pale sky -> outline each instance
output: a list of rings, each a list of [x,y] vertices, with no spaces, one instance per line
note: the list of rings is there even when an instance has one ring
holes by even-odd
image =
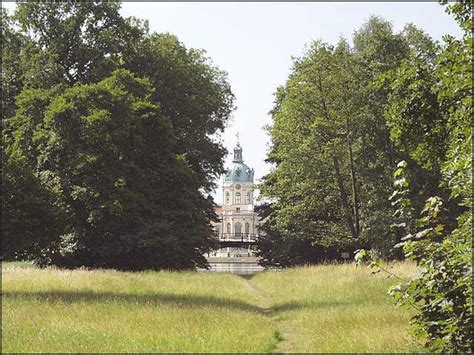
[[[245,162],[255,169],[256,182],[269,171],[270,166],[264,163],[269,141],[263,127],[271,122],[268,114],[273,104],[273,95],[278,85],[284,84],[292,64],[292,58],[303,55],[305,44],[318,39],[335,44],[341,36],[350,39],[354,30],[359,29],[370,15],[378,15],[392,22],[395,31],[401,30],[406,23],[412,22],[438,41],[446,34],[461,36],[459,28],[453,18],[444,12],[444,8],[435,2],[391,2],[329,3],[325,2],[281,3],[226,3],[196,2],[192,3],[126,2],[122,6],[121,14],[149,20],[150,30],[158,32],[169,32],[176,35],[187,47],[204,49],[215,65],[226,72],[236,100],[237,109],[222,138],[229,154],[226,160],[226,165],[232,161],[232,151],[236,141],[235,133],[239,132]],[[216,193],[216,203],[221,203],[222,195],[220,187]],[[14,3],[2,4],[12,10]]]

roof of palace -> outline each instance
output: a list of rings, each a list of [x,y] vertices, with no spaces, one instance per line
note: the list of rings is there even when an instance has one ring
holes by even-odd
[[[223,181],[234,182],[253,182],[254,175],[254,171],[243,162],[234,162],[227,170]]]
[[[254,170],[252,169],[243,162],[242,153],[242,149],[238,142],[237,145],[234,149],[234,157],[233,162],[230,167],[226,171],[226,175],[225,173],[224,181],[229,182],[253,182],[254,178]]]

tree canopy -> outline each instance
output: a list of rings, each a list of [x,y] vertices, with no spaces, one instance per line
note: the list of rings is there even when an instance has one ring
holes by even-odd
[[[202,254],[212,246],[210,221],[215,217],[213,210],[214,203],[209,193],[214,187],[215,178],[223,171],[223,161],[226,151],[216,137],[224,128],[234,108],[234,99],[225,73],[216,67],[202,50],[188,49],[173,35],[150,33],[146,22],[120,16],[120,3],[79,2],[75,3],[19,3],[12,17],[2,11],[4,74],[2,78],[4,116],[3,147],[5,162],[3,176],[9,182],[3,191],[9,198],[3,205],[3,218],[10,228],[3,245],[4,257],[24,256],[26,248],[37,247],[26,254],[41,263],[69,266],[111,267],[125,269],[191,268],[207,264]],[[29,214],[35,220],[44,218],[45,222],[41,227],[49,242],[39,244],[33,222],[14,229],[10,221],[19,221]],[[14,187],[24,183],[23,191],[42,191],[21,195]],[[56,223],[59,214],[63,223]],[[22,239],[24,243],[13,242]]]
[[[272,144],[267,160],[274,164],[274,168],[265,178],[261,187],[263,195],[273,201],[267,227],[272,226],[289,244],[294,240],[306,240],[305,248],[310,247],[319,260],[339,258],[342,252],[352,251],[362,246],[374,246],[387,256],[394,252],[390,249],[399,240],[385,227],[393,211],[388,199],[392,186],[392,172],[397,161],[406,154],[395,147],[384,115],[390,92],[387,87],[390,75],[407,59],[419,52],[430,58],[435,44],[427,35],[411,24],[400,33],[394,33],[390,23],[378,17],[372,17],[360,29],[354,32],[352,49],[344,38],[336,46],[318,41],[314,42],[302,58],[296,59],[291,73],[285,85],[277,90],[274,108],[271,112],[274,122],[269,128]],[[298,263],[306,261],[299,259]]]
[[[341,252],[356,251],[356,259],[361,260],[368,254],[386,259],[405,258],[415,260],[421,272],[410,281],[393,288],[390,292],[400,303],[414,308],[413,332],[433,352],[468,352],[472,346],[472,22],[472,4],[466,1],[447,5],[447,11],[455,16],[465,33],[462,39],[446,35],[441,43],[435,42],[421,30],[409,23],[400,33],[394,33],[389,22],[373,16],[353,35],[353,48],[343,38],[335,46],[315,40],[301,58],[297,58],[285,85],[276,90],[271,124],[268,128],[272,144],[267,159],[274,166],[261,185],[262,196],[268,201],[259,211],[264,222],[260,230],[266,235],[259,241],[264,264],[285,266],[341,259]]]

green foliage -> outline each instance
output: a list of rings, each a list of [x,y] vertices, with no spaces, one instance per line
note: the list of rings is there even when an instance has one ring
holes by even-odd
[[[39,252],[48,245],[57,241],[65,226],[64,222],[65,218],[63,211],[54,204],[56,197],[54,191],[48,190],[31,171],[24,159],[18,159],[14,157],[10,157],[2,150],[2,229],[2,250],[1,255],[3,260],[12,260],[16,258],[24,258]]]
[[[269,174],[261,186],[262,195],[276,200],[276,205],[271,207],[269,218],[277,231],[282,234],[284,239],[307,240],[303,245],[317,245],[331,248],[337,238],[339,244],[351,245],[350,236],[354,226],[353,221],[347,222],[352,216],[347,194],[350,189],[349,181],[341,177],[340,164],[347,168],[346,158],[342,163],[340,156],[345,150],[345,143],[348,137],[344,130],[346,121],[337,119],[338,112],[332,111],[338,107],[331,102],[330,109],[326,103],[327,95],[341,104],[346,97],[335,94],[336,89],[342,88],[343,82],[334,74],[341,70],[341,62],[335,61],[336,57],[346,56],[345,49],[337,49],[322,43],[314,43],[307,56],[295,62],[294,71],[281,93],[276,108],[272,111],[274,123],[269,130],[274,145],[269,155],[270,161],[277,161],[276,168]],[[330,87],[335,87],[335,91],[327,91]]]
[[[353,50],[343,40],[335,47],[318,42],[314,43],[303,58],[296,60],[291,74],[285,86],[277,90],[275,106],[272,112],[273,124],[269,129],[273,143],[267,160],[276,165],[262,183],[262,194],[271,203],[262,216],[266,217],[262,229],[269,235],[263,239],[262,250],[265,262],[286,265],[302,261],[297,257],[308,255],[303,251],[312,250],[306,262],[313,262],[316,254],[302,239],[321,250],[337,247],[358,249],[355,263],[360,264],[367,258],[371,260],[371,265],[399,277],[383,266],[383,258],[400,256],[414,260],[421,269],[421,273],[411,281],[405,281],[390,291],[400,304],[410,305],[416,311],[413,319],[414,333],[433,351],[465,352],[471,350],[472,319],[472,73],[471,2],[460,2],[446,7],[459,22],[466,35],[460,40],[446,35],[443,44],[438,44],[412,25],[407,25],[402,33],[394,34],[389,23],[373,17],[359,30],[355,32]],[[395,191],[388,200],[392,185],[392,172],[395,178]]]
[[[400,244],[406,257],[415,261],[422,271],[416,278],[408,282],[391,288],[390,293],[399,304],[413,306],[417,311],[412,321],[414,335],[418,338],[425,340],[428,347],[433,351],[454,352],[467,352],[471,350],[472,342],[472,266],[471,241],[470,237],[472,221],[471,214],[464,214],[459,219],[459,227],[451,234],[447,234],[443,220],[444,210],[442,200],[436,196],[427,200],[421,216],[416,222],[416,227],[413,233],[407,235]],[[409,206],[404,198],[397,205],[399,214],[406,214]],[[403,191],[407,186],[399,186],[398,191]],[[403,168],[400,174],[405,175]]]
[[[51,246],[39,256],[42,262],[70,266],[114,267],[127,269],[162,268],[191,268],[197,265],[203,266],[205,261],[201,254],[210,246],[210,228],[205,218],[198,210],[208,202],[199,193],[194,173],[180,157],[175,154],[175,144],[170,121],[150,99],[152,88],[148,80],[136,78],[124,69],[97,84],[76,85],[60,94],[52,96],[43,113],[34,110],[36,92],[24,91],[19,102],[19,110],[11,122],[16,134],[14,148],[18,148],[18,154],[28,155],[21,148],[27,146],[39,153],[32,157],[36,164],[35,169],[42,172],[44,183],[60,191],[58,205],[63,205],[68,212],[70,231],[64,244],[56,247]],[[24,127],[31,122],[40,122],[43,117],[43,122],[34,128],[31,140]]]
[[[404,256],[417,262],[421,272],[414,279],[393,287],[390,291],[399,304],[411,306],[416,312],[412,320],[414,335],[425,343],[430,350],[437,352],[472,352],[472,135],[472,38],[466,35],[461,41],[447,35],[435,59],[419,57],[412,61],[406,61],[393,75],[392,91],[390,95],[390,106],[386,113],[391,130],[391,137],[397,147],[408,155],[411,163],[401,162],[395,173],[395,191],[391,197],[392,203],[396,208],[393,227],[406,235],[398,246],[403,248]],[[413,186],[412,180],[419,180],[423,171],[428,173],[433,181],[430,191],[444,193],[443,198],[436,196],[426,199],[420,218],[416,219],[414,205],[420,196],[418,186]],[[448,6],[448,12],[453,13],[465,30],[471,27],[471,2],[463,2]],[[380,262],[362,249],[355,257],[359,264],[366,258],[371,259],[371,265],[380,268]]]
[[[391,128],[390,135],[391,139],[399,149],[416,161],[425,169],[432,170],[439,173],[441,163],[445,160],[447,131],[445,123],[445,118],[440,110],[436,90],[434,72],[434,65],[424,60],[411,59],[404,62],[397,72],[391,87],[391,105],[386,114]],[[400,100],[394,100],[396,96]]]
[[[1,7],[1,14],[2,38],[2,93],[1,97],[2,111],[2,123],[6,118],[11,117],[14,113],[16,108],[15,103],[15,96],[18,95],[22,88],[23,83],[22,56],[22,48],[26,48],[27,37],[20,34],[14,30],[14,22],[8,14],[5,8]]]
[[[18,28],[17,33],[28,38],[28,44],[23,46],[21,55],[24,85],[28,87],[47,88],[57,84],[71,86],[77,83],[86,83],[97,82],[108,76],[114,70],[121,55],[129,41],[139,39],[134,30],[119,13],[120,2],[91,2],[24,2],[18,4],[13,18]]]
[[[390,250],[402,237],[385,228],[393,212],[387,197],[390,193],[392,184],[391,174],[397,160],[405,154],[396,150],[383,114],[389,95],[385,81],[415,50],[430,57],[434,44],[429,37],[412,25],[404,33],[394,34],[390,23],[372,16],[354,35],[354,49],[343,39],[335,46],[315,41],[302,58],[295,60],[292,72],[285,86],[277,89],[274,109],[270,112],[274,122],[268,129],[273,144],[267,158],[275,167],[264,179],[260,187],[263,198],[269,199],[271,205],[262,228],[269,236],[261,241],[262,255],[273,261],[272,253],[277,250],[285,264],[320,261],[326,259],[340,258],[341,253],[369,246],[389,257],[400,256]]]
[[[270,219],[264,223],[260,227],[259,245],[258,254],[261,258],[259,263],[264,266],[268,266],[287,267],[295,265],[304,265],[310,263],[317,263],[323,260],[337,260],[340,256],[342,250],[336,246],[332,248],[317,243],[317,241],[308,238],[283,235],[273,224],[274,219]],[[272,216],[271,211],[272,206],[268,204],[261,204],[255,211],[264,219]]]
[[[134,43],[127,53],[122,67],[141,77],[145,77],[149,79],[155,90],[152,94],[151,101],[159,103],[164,114],[170,118],[177,141],[177,154],[183,154],[189,164],[196,173],[202,188],[208,192],[215,187],[214,181],[223,171],[223,161],[226,151],[221,143],[212,138],[215,133],[223,131],[234,107],[234,97],[227,81],[226,74],[213,65],[203,50],[187,49],[175,36],[168,34],[146,34],[139,43]]]
[[[210,219],[215,218],[213,210],[214,203],[208,192],[215,186],[214,180],[223,170],[224,147],[212,137],[223,130],[233,109],[233,98],[225,73],[216,68],[202,50],[188,49],[172,35],[149,33],[147,23],[133,18],[124,18],[119,14],[120,2],[35,3],[19,3],[12,18],[2,11],[2,29],[6,44],[1,48],[6,70],[2,80],[4,112],[4,148],[8,159],[22,162],[40,188],[52,195],[37,201],[38,216],[47,215],[51,204],[63,214],[65,223],[54,228],[45,223],[45,234],[50,234],[52,242],[33,254],[43,263],[71,266],[115,267],[124,269],[165,268],[191,268],[206,263],[201,254],[210,248]],[[23,206],[27,210],[11,209],[11,220],[19,220],[31,210],[20,200],[11,201],[15,206]],[[24,234],[35,245],[34,231]],[[19,194],[11,194],[13,199],[22,199]]]

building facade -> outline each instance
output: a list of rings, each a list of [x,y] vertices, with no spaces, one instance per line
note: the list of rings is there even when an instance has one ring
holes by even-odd
[[[242,149],[238,143],[234,150],[234,155],[232,164],[226,171],[223,181],[223,198],[222,205],[217,207],[215,211],[219,218],[219,222],[214,223],[214,230],[220,239],[240,239],[242,240],[255,239],[257,232],[257,215],[254,210],[254,170],[244,163],[242,153]]]

